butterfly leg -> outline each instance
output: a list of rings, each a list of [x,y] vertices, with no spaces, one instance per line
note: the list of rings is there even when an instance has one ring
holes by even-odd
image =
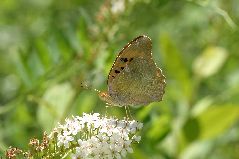
[[[133,119],[132,115],[131,114],[129,106],[124,106],[126,114],[127,122],[129,119]]]
[[[128,112],[127,108],[128,110],[127,106],[124,106],[126,114],[126,118],[127,122],[129,118],[128,113]]]
[[[131,119],[133,119],[130,109],[130,107],[128,105],[127,107],[130,118]]]
[[[111,106],[107,105],[105,107],[106,109],[105,114],[106,118],[108,114],[108,108]]]

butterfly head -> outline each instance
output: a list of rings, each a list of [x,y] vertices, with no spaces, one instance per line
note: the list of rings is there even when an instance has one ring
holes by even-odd
[[[101,92],[97,95],[99,95],[100,99],[106,102],[106,104],[111,105],[113,105],[114,101],[113,103],[112,98],[107,92]]]

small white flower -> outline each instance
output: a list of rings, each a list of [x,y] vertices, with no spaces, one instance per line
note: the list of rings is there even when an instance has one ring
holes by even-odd
[[[123,157],[126,157],[127,153],[128,152],[124,149],[122,149],[121,154]]]
[[[69,143],[75,139],[71,136],[69,136],[65,134],[61,135],[59,133],[58,138],[58,143],[57,144],[59,148],[60,146],[64,145],[65,148],[69,148]]]
[[[125,128],[127,123],[123,120],[118,122],[118,127],[123,128]]]
[[[118,153],[117,152],[114,156],[117,158],[115,159],[121,159],[121,155]]]
[[[132,138],[133,140],[139,143],[141,139],[141,136],[137,136],[135,134]]]
[[[141,130],[143,127],[143,123],[138,123],[137,128],[139,130]]]
[[[130,147],[128,147],[127,150],[128,151],[126,152],[133,153],[133,149]]]

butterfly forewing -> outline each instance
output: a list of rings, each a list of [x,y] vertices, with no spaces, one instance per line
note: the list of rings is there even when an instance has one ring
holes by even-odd
[[[120,74],[131,62],[134,58],[139,57],[145,58],[147,59],[152,57],[151,55],[151,51],[152,45],[151,40],[146,36],[139,36],[127,44],[122,50],[119,54],[114,62],[112,67],[109,73],[107,82],[108,84]]]

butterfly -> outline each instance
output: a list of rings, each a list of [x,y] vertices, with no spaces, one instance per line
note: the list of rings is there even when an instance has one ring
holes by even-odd
[[[161,69],[157,67],[152,57],[152,43],[150,38],[144,35],[137,37],[126,45],[119,53],[109,73],[107,82],[108,90],[103,92],[99,92],[99,97],[109,105],[118,106],[129,106],[146,105],[152,102],[161,101],[163,96],[166,84],[165,77],[162,73]]]

